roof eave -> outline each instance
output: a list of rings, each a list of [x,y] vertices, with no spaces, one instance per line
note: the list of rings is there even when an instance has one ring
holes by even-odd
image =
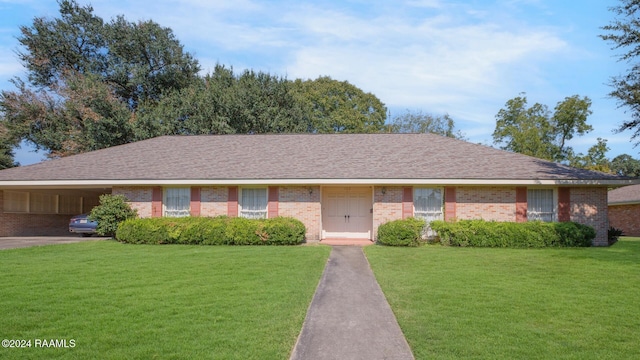
[[[496,185],[505,186],[622,186],[640,183],[639,179],[520,179],[331,179],[311,178],[309,179],[139,179],[103,180],[26,180],[0,181],[0,188],[74,188],[128,186],[219,186],[242,185],[448,185],[469,186],[473,185],[482,186]]]

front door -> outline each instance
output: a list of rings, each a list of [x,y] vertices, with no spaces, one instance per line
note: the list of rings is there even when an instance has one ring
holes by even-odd
[[[367,187],[328,187],[323,189],[323,200],[322,204],[323,224],[323,238],[362,238],[371,239],[372,215],[372,195],[371,188]]]

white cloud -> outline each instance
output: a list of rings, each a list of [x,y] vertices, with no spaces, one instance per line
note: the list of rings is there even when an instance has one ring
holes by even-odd
[[[302,30],[314,42],[291,50],[294,54],[293,61],[287,65],[287,73],[294,77],[312,78],[328,74],[337,79],[347,79],[367,91],[371,91],[390,105],[410,108],[421,107],[428,111],[449,112],[471,106],[479,99],[496,98],[503,104],[506,94],[513,95],[512,83],[516,74],[527,81],[534,81],[538,64],[553,55],[563,51],[567,43],[548,30],[530,29],[509,30],[494,23],[465,24],[442,15],[428,17],[412,24],[403,18],[381,17],[367,22],[345,15],[333,16],[328,21],[321,12],[310,12],[305,14],[296,14],[299,24],[310,24]],[[351,27],[358,30],[355,36],[340,35],[348,32]],[[529,70],[525,75],[519,72],[523,66]],[[474,119],[471,113],[477,114],[477,109],[469,111],[470,120]]]

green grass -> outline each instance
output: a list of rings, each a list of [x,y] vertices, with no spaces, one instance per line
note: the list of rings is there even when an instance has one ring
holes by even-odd
[[[172,359],[204,358],[221,359],[287,359],[292,349],[330,252],[329,247],[232,247],[124,245],[110,240],[0,251],[0,339],[75,339],[75,348],[36,348],[14,349],[0,348],[0,358],[31,358]]]
[[[640,359],[640,238],[621,238],[620,242],[609,248],[547,249],[533,250],[442,247],[435,245],[418,248],[399,248],[372,246],[365,249],[368,259],[381,286],[417,359]]]

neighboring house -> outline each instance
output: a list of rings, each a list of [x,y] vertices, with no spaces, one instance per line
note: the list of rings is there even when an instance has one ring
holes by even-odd
[[[606,174],[573,168],[514,153],[431,134],[283,134],[273,135],[166,136],[17,168],[0,170],[0,183],[2,210],[0,214],[0,236],[41,235],[65,232],[69,215],[90,210],[102,192],[125,195],[141,217],[180,216],[242,216],[250,218],[284,216],[296,217],[306,225],[308,241],[336,238],[374,239],[379,225],[388,221],[415,216],[430,220],[479,219],[522,222],[530,220],[557,221],[574,221],[592,226],[598,231],[594,245],[607,245],[607,187],[627,185],[634,181]]]
[[[608,198],[608,202],[609,222],[611,226],[622,230],[624,235],[629,236],[640,236],[640,184],[623,187],[609,191]]]

